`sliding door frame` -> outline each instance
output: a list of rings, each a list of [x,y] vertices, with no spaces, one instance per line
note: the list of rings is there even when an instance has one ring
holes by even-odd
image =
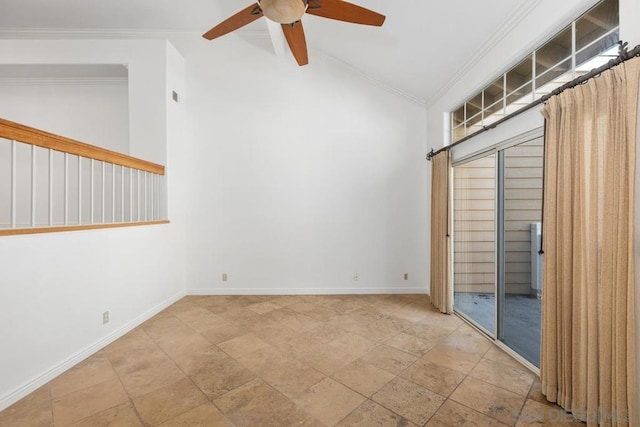
[[[543,126],[509,139],[498,143],[492,146],[465,156],[452,162],[452,176],[454,167],[461,166],[472,161],[495,154],[495,165],[496,169],[495,180],[494,251],[494,292],[495,296],[494,319],[494,331],[488,331],[468,316],[456,309],[454,304],[454,313],[471,326],[489,338],[492,342],[538,376],[541,370],[508,346],[502,341],[504,337],[505,279],[505,161],[504,153],[509,148],[530,142],[544,137]],[[452,270],[455,264],[455,228],[452,227],[452,243],[451,248]],[[450,214],[453,218],[455,200],[452,195],[452,203],[450,203]],[[453,287],[455,291],[455,276],[452,271],[453,283]],[[455,185],[453,178],[451,185]]]

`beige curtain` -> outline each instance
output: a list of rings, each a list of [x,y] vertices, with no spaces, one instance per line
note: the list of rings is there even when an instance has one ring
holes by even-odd
[[[431,220],[431,250],[430,295],[431,303],[443,313],[451,313],[453,309],[453,296],[451,276],[451,256],[449,232],[449,182],[450,170],[449,151],[444,151],[433,157],[432,162]]]
[[[544,207],[544,242],[541,375],[543,391],[548,400],[557,403],[590,425],[623,426],[640,426],[637,402],[636,344],[633,248],[634,218],[634,188],[637,129],[638,83],[640,76],[640,57],[618,66],[585,84],[551,98],[543,109],[546,125]]]

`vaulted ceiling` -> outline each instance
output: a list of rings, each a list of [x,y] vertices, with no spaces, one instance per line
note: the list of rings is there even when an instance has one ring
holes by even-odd
[[[478,51],[529,8],[534,7],[541,0],[484,0],[480,1],[458,0],[435,1],[401,0],[352,0],[357,4],[386,15],[387,19],[382,28],[353,25],[306,15],[303,20],[310,50],[310,67],[313,67],[313,51],[321,51],[366,75],[427,105],[445,87]],[[48,36],[76,31],[82,34],[94,34],[101,31],[116,36],[120,30],[124,32],[183,33],[182,37],[191,35],[195,38],[216,24],[250,4],[250,0],[135,0],[121,1],[87,0],[2,0],[0,7],[0,38],[31,37],[35,34]],[[267,24],[263,18],[240,30],[248,33],[267,33]],[[292,59],[291,67],[297,66]]]

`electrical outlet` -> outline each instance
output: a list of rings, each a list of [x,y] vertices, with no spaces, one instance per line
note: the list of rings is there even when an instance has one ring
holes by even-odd
[[[226,281],[228,280],[228,276],[227,273],[223,273],[222,276],[222,281]]]
[[[105,324],[109,323],[109,311],[105,311],[104,313],[103,311],[103,324]]]
[[[404,273],[404,280],[408,280],[409,276],[408,273]]]
[[[356,281],[360,280],[359,279],[359,277],[358,273],[355,273],[353,276],[353,280]]]

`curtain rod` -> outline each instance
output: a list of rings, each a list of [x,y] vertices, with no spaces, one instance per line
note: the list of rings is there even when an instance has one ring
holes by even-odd
[[[627,42],[618,41],[619,47],[619,52],[617,57],[610,60],[605,64],[597,68],[593,69],[589,72],[555,89],[543,97],[528,104],[524,107],[506,116],[487,126],[484,126],[476,132],[463,138],[452,144],[443,147],[434,151],[433,149],[426,155],[426,159],[430,161],[433,157],[441,152],[448,150],[468,140],[469,139],[494,128],[502,123],[527,111],[538,105],[542,104],[552,97],[558,95],[568,89],[573,88],[595,77],[599,77],[601,73],[614,67],[628,60],[640,55],[640,45],[638,45],[630,51],[627,50]]]

